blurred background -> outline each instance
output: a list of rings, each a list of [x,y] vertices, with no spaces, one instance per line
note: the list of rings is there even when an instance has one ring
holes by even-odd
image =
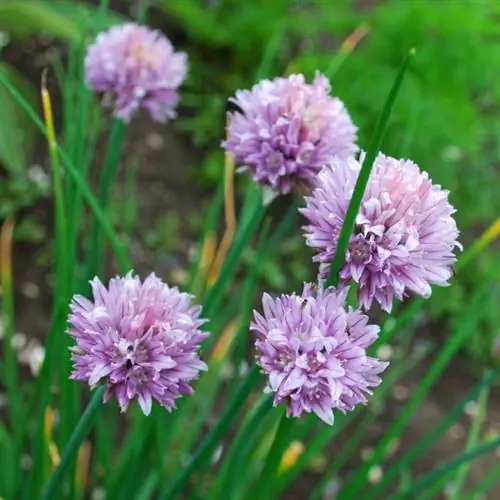
[[[189,53],[190,69],[187,83],[181,88],[180,118],[162,127],[143,117],[133,122],[127,139],[125,163],[111,209],[118,229],[128,238],[128,246],[138,271],[153,270],[173,283],[182,284],[204,220],[205,211],[223,177],[223,154],[219,146],[224,133],[227,99],[238,89],[251,87],[259,74],[271,77],[299,71],[312,78],[316,70],[326,71],[340,47],[352,47],[332,81],[333,93],[343,100],[360,131],[359,145],[365,148],[403,55],[414,46],[418,51],[397,101],[384,142],[383,151],[393,156],[411,158],[438,183],[450,190],[465,248],[489,227],[491,239],[500,231],[500,3],[495,0],[384,0],[157,0],[150,3],[147,24],[164,32],[178,49]],[[0,220],[15,217],[15,260],[17,332],[20,356],[32,361],[25,351],[40,348],[35,338],[43,338],[49,321],[51,285],[50,264],[52,224],[49,170],[45,143],[6,91],[0,88]],[[0,69],[37,108],[41,73],[49,67],[49,82],[58,122],[63,114],[57,76],[70,51],[85,35],[80,16],[94,2],[34,0],[1,0],[0,5]],[[500,306],[487,310],[461,357],[436,388],[431,399],[416,417],[422,422],[404,436],[409,441],[425,430],[426,421],[437,419],[486,366],[496,366],[500,360]],[[436,289],[424,312],[417,319],[420,342],[442,343],[449,326],[481,282],[495,276],[500,279],[500,242],[494,241],[482,255],[460,273],[450,289]],[[299,232],[283,241],[274,259],[265,261],[260,270],[261,288],[279,291],[297,288],[297,283],[313,278],[311,255]],[[110,1],[109,24],[135,15],[135,1]],[[397,412],[398,404],[418,381],[424,364],[399,389],[389,412]],[[465,432],[458,426],[449,434],[446,446],[460,450]],[[492,431],[500,432],[500,405],[492,401],[489,421]],[[249,264],[253,259],[250,249],[245,257]]]

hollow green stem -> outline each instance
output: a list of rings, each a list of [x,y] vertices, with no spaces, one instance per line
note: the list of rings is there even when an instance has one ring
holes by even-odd
[[[388,500],[403,500],[408,498],[408,494],[415,495],[424,490],[445,475],[461,466],[466,464],[487,453],[494,450],[500,446],[500,438],[496,438],[458,456],[443,465],[428,473],[423,475],[415,481],[413,482],[403,491],[388,497]]]
[[[279,465],[284,452],[288,443],[289,443],[293,428],[294,420],[286,416],[284,409],[280,421],[270,449],[268,453],[257,485],[257,489],[255,497],[264,500],[272,498]]]
[[[66,472],[76,455],[81,444],[90,431],[94,423],[98,409],[101,407],[103,394],[106,388],[105,386],[100,386],[95,392],[90,402],[70,437],[62,453],[61,461],[50,478],[46,488],[40,500],[52,500],[56,495],[64,478]]]
[[[327,286],[336,286],[338,282],[338,275],[344,263],[345,255],[351,235],[353,231],[356,217],[360,207],[365,189],[374,163],[380,148],[393,106],[402,84],[405,75],[415,51],[413,48],[403,61],[395,80],[375,129],[369,143],[354,189],[340,233],[334,257],[330,267],[327,279]]]
[[[87,184],[71,161],[69,157],[61,147],[57,145],[57,151],[61,159],[64,169],[74,182],[78,189],[89,206],[94,216],[100,223],[104,232],[108,238],[111,246],[116,256],[121,272],[125,272],[131,269],[125,250],[105,213],[100,206]],[[0,83],[4,86],[30,118],[41,133],[47,136],[48,132],[45,126],[30,105],[0,72]]]
[[[218,421],[202,441],[186,466],[170,479],[166,488],[158,498],[158,500],[170,500],[174,498],[191,474],[213,451],[216,445],[225,434],[238,411],[243,405],[252,389],[258,381],[260,375],[258,366],[255,364],[248,374],[246,379],[225,408]]]
[[[112,187],[115,179],[125,134],[125,124],[120,120],[115,119],[111,131],[103,167],[99,182],[99,202],[101,209],[106,210],[109,202]],[[89,279],[95,275],[98,271],[98,263],[102,261],[102,249],[103,245],[101,227],[99,221],[95,220],[93,227],[87,264],[86,277]]]

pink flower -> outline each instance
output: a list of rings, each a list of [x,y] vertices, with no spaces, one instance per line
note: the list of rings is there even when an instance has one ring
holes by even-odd
[[[113,395],[117,397],[121,410],[125,411],[130,401],[137,399],[145,415],[150,413],[153,399],[170,411],[175,405],[175,399],[192,392],[189,382],[198,377],[199,372],[208,368],[199,358],[197,353],[201,341],[208,335],[199,329],[205,320],[199,319],[201,307],[191,305],[192,296],[169,287],[152,274],[142,282],[130,273],[123,278],[112,278],[107,289],[96,277],[91,283],[94,301],[89,300],[81,296],[75,296],[70,306],[69,327],[68,333],[75,339],[76,345],[71,348],[74,365],[71,378],[87,382],[92,387],[104,381],[108,387],[104,397],[107,402]]]
[[[313,187],[318,171],[336,156],[344,158],[356,151],[356,130],[342,102],[337,98],[330,96],[330,85],[326,77],[318,73],[311,84],[307,84],[303,75],[292,75],[288,77],[261,81],[250,90],[239,90],[231,101],[239,107],[241,112],[230,113],[226,140],[222,146],[233,155],[236,162],[242,166],[242,170],[249,170],[255,182],[267,186],[280,193],[287,193],[295,186]]]
[[[121,26],[112,27],[109,31],[99,34],[95,43],[89,46],[85,60],[85,76],[88,87],[97,92],[103,92],[112,98],[115,116],[129,123],[134,113],[140,108],[147,110],[154,121],[164,122],[176,116],[175,109],[179,100],[177,89],[185,79],[187,71],[187,58],[185,53],[175,51],[169,40],[159,32],[133,23],[128,23]]]
[[[356,221],[354,233],[351,238],[340,275],[342,284],[347,284],[352,280],[358,284],[358,300],[365,309],[370,308],[373,300],[378,301],[384,310],[391,311],[393,298],[401,300],[410,292],[427,298],[431,293],[431,285],[446,286],[452,274],[456,257],[453,250],[460,245],[457,240],[459,233],[452,215],[455,211],[448,201],[448,192],[433,184],[426,172],[421,172],[418,166],[409,160],[398,160],[379,154],[375,162]],[[336,159],[319,174],[317,187],[310,197],[306,197],[306,207],[300,210],[310,224],[304,226],[307,244],[318,252],[313,260],[321,263],[321,276],[326,277],[336,249],[338,238],[361,165],[360,159],[351,158],[346,160]]]
[[[305,284],[302,295],[284,295],[273,300],[267,293],[263,297],[263,316],[255,311],[251,329],[257,337],[256,343],[258,363],[269,377],[268,390],[275,393],[274,404],[285,403],[288,416],[300,417],[303,413],[313,412],[331,426],[334,421],[333,410],[337,409],[344,412],[353,410],[356,405],[367,403],[366,394],[371,394],[371,388],[378,386],[381,382],[379,375],[389,364],[367,356],[366,349],[378,338],[379,326],[368,325],[368,318],[359,311],[345,306],[346,290],[338,291],[333,288],[321,289],[314,295],[310,286]]]

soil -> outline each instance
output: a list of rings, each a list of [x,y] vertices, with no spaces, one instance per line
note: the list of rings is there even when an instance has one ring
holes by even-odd
[[[142,245],[139,234],[131,246],[131,258],[137,265],[138,271],[155,271],[174,280],[177,272],[185,267],[188,253],[195,241],[186,229],[189,211],[203,211],[211,193],[202,192],[192,179],[189,169],[200,160],[201,152],[194,149],[188,137],[179,134],[172,125],[160,126],[143,117],[131,126],[127,141],[127,150],[141,159],[137,181],[137,199],[141,230],[154,226],[155,222],[171,211],[179,214],[181,221],[180,235],[171,235],[179,240],[174,253],[156,257]],[[16,331],[25,335],[28,342],[33,337],[43,339],[49,327],[50,297],[50,274],[38,262],[42,252],[47,252],[47,247],[36,247],[20,242],[15,242],[14,271],[16,291]],[[394,459],[428,432],[466,393],[478,380],[467,371],[467,360],[459,359],[452,364],[421,407],[416,410],[412,420],[394,450]],[[426,472],[463,451],[471,418],[464,414],[459,422],[451,427],[415,465],[414,474]],[[363,444],[364,454],[384,432],[384,427],[399,414],[403,402],[419,384],[428,366],[428,362],[424,362],[397,384],[377,423],[370,431],[368,441]],[[35,63],[26,66],[26,46],[14,46],[6,54],[7,59],[34,82],[39,81],[41,67]],[[500,391],[496,387],[491,396],[485,429],[500,432]],[[297,483],[293,490],[285,496],[291,500],[305,498],[318,479],[314,474],[305,474]],[[469,484],[475,484],[500,456],[500,451],[475,462],[469,475]],[[33,217],[46,223],[50,235],[50,203],[43,200],[21,216]],[[48,161],[42,143],[35,162],[45,167]],[[38,52],[45,54],[45,47],[37,40],[28,42],[30,48],[34,42]],[[424,337],[432,338],[436,332],[430,329],[419,333]],[[492,493],[485,498],[493,500],[499,495]],[[357,464],[348,464],[352,471]]]

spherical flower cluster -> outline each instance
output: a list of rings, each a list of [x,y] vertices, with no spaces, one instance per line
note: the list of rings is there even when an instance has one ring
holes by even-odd
[[[344,412],[353,410],[357,404],[366,403],[366,394],[371,394],[370,388],[378,386],[381,382],[379,375],[389,364],[367,355],[366,350],[378,338],[379,326],[368,325],[368,318],[359,311],[345,307],[346,289],[339,291],[332,288],[320,289],[314,295],[310,286],[305,285],[301,296],[295,295],[283,295],[275,300],[265,293],[263,297],[263,316],[255,311],[251,329],[257,336],[256,346],[258,355],[258,363],[269,378],[268,389],[275,393],[274,404],[285,403],[287,408],[287,414],[296,417],[312,412],[331,426],[334,421],[333,409]]]
[[[176,116],[175,109],[179,100],[177,89],[185,78],[187,71],[187,58],[185,53],[175,51],[169,40],[160,33],[132,23],[127,23],[123,25],[112,27],[109,31],[99,34],[95,43],[88,48],[85,60],[85,76],[88,87],[97,92],[102,92],[112,99],[115,116],[126,122],[130,121],[134,113],[140,108],[146,109],[154,120],[162,123]]]
[[[448,201],[448,192],[433,184],[426,172],[421,172],[418,166],[409,160],[398,160],[379,154],[375,161],[356,221],[340,275],[343,284],[353,280],[358,284],[358,301],[367,310],[375,299],[385,311],[390,311],[394,297],[400,300],[409,292],[426,297],[431,295],[431,285],[446,286],[453,272],[452,267],[456,260],[454,249],[460,246],[457,240],[459,233],[452,215],[455,211]],[[314,261],[322,263],[321,276],[326,277],[336,249],[338,238],[361,165],[361,159],[350,158],[346,160],[335,159],[318,177],[318,186],[306,201],[306,207],[300,210],[310,223],[304,227],[307,244],[318,251]]]
[[[303,75],[293,75],[259,82],[250,90],[239,90],[231,101],[239,107],[241,112],[230,113],[226,140],[222,146],[232,154],[236,162],[242,166],[242,170],[250,170],[254,181],[264,186],[268,186],[280,193],[287,193],[295,186],[313,187],[316,175],[324,165],[337,156],[344,158],[356,151],[356,130],[341,100],[329,95],[330,86],[327,78],[318,73],[311,84],[307,84]]]
[[[91,282],[93,302],[81,296],[75,296],[70,306],[69,333],[76,340],[76,346],[71,348],[74,365],[71,378],[87,382],[91,387],[104,380],[108,388],[103,399],[107,401],[115,394],[122,411],[125,411],[130,401],[137,399],[145,415],[150,413],[153,399],[170,411],[175,405],[175,400],[182,395],[193,393],[188,383],[198,377],[199,371],[207,368],[197,355],[200,343],[207,335],[198,329],[205,321],[199,318],[201,307],[191,305],[192,296],[169,287],[152,274],[143,281],[130,273],[124,277],[111,279],[107,289],[97,277]]]

